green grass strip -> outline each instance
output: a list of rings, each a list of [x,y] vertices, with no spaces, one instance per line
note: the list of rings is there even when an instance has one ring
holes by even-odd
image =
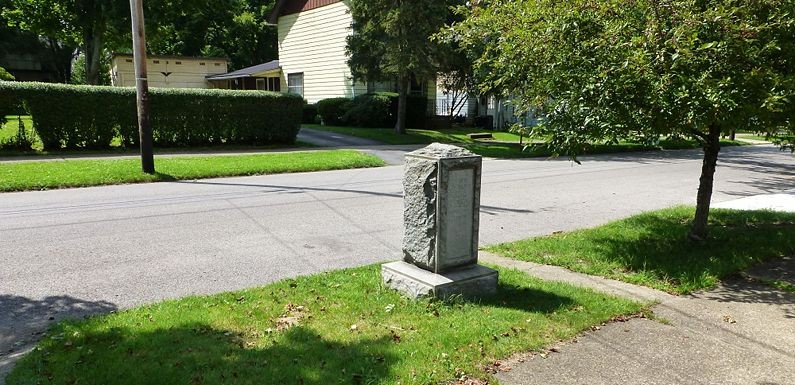
[[[709,241],[702,243],[688,241],[686,236],[695,210],[690,207],[677,207],[642,214],[594,228],[498,245],[489,250],[510,258],[564,267],[574,271],[616,279],[677,294],[683,294],[712,287],[723,278],[763,261],[795,254],[795,214],[766,211],[753,211],[711,210]]]
[[[204,297],[191,297],[79,321],[61,323],[52,328],[35,350],[23,358],[6,380],[9,385],[46,383],[61,384],[87,383],[108,384],[264,384],[437,384],[467,376],[475,378],[489,378],[483,367],[518,352],[541,349],[619,315],[637,314],[644,305],[561,283],[540,281],[516,270],[501,269],[498,295],[478,301],[412,301],[382,286],[378,265],[282,281],[260,288]]]
[[[0,163],[0,191],[4,192],[104,185],[166,181],[234,176],[304,172],[384,166],[384,162],[376,157],[371,155],[349,150],[332,151],[298,152],[226,156],[186,157],[160,157],[156,159],[157,174],[150,175],[140,172],[140,159],[46,161],[18,163]]]
[[[513,133],[470,128],[432,130],[408,129],[405,135],[396,134],[393,129],[326,126],[316,125],[304,125],[309,128],[372,140],[391,145],[422,144],[427,144],[435,142],[459,144],[473,152],[486,157],[499,158],[523,158],[546,157],[552,156],[553,152],[542,144],[534,144],[527,147],[519,144],[520,136]],[[594,144],[587,147],[582,155],[586,155],[656,150],[694,149],[699,148],[699,144],[694,141],[681,139],[664,139],[657,145],[653,146],[636,143],[624,142],[613,144]],[[471,133],[482,133],[485,132],[492,133],[495,142],[477,141],[467,137]],[[749,145],[745,142],[739,141],[721,140],[722,147]],[[533,138],[523,137],[524,145],[533,142]]]

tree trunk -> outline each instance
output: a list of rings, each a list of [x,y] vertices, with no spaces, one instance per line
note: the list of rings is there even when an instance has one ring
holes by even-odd
[[[408,96],[410,85],[410,80],[408,76],[404,76],[399,79],[399,97],[398,101],[397,122],[395,128],[395,133],[402,135],[406,133],[407,108]]]
[[[102,41],[102,34],[101,29],[96,26],[92,26],[91,29],[84,34],[85,71],[86,83],[90,85],[100,85],[101,81],[100,75],[101,67]]]
[[[713,184],[717,161],[720,150],[720,138],[721,130],[718,124],[713,123],[709,128],[709,132],[706,138],[706,142],[703,147],[704,155],[699,187],[697,195],[697,204],[695,216],[689,236],[690,239],[700,241],[706,240],[707,234],[707,227],[713,189]]]
[[[76,55],[75,52],[76,48],[52,38],[47,38],[47,47],[49,52],[50,60],[53,64],[57,73],[57,81],[61,83],[71,83],[72,65],[72,61]]]

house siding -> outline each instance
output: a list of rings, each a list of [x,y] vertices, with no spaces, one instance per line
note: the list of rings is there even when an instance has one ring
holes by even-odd
[[[280,17],[278,21],[279,59],[283,74],[282,79],[282,89],[287,90],[287,78],[289,74],[304,73],[304,98],[310,103],[315,103],[322,99],[338,97],[352,97],[366,92],[366,85],[362,82],[354,83],[347,61],[348,57],[346,53],[347,36],[351,33],[351,24],[352,20],[347,2],[341,1],[299,13]]]
[[[147,74],[149,86],[155,88],[210,88],[210,84],[205,80],[207,76],[226,73],[228,69],[228,61],[211,58],[195,58],[187,57],[183,58],[169,57],[165,58],[155,57],[147,57]],[[122,87],[132,87],[136,86],[135,69],[132,56],[115,56],[112,61],[111,80],[113,86]],[[166,72],[171,74],[165,76]]]

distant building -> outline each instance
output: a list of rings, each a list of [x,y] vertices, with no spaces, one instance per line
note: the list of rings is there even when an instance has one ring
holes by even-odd
[[[209,57],[158,56],[147,56],[147,70],[149,87],[170,88],[214,88],[213,84],[206,79],[210,76],[227,73],[229,60],[225,58]],[[112,57],[111,67],[111,82],[113,86],[122,87],[135,87],[135,73],[133,56],[126,54],[117,54]]]
[[[0,67],[4,68],[19,81],[55,82],[59,81],[58,71],[55,67],[54,63],[41,59],[41,57],[30,53],[22,53],[18,54],[12,54],[0,55]]]

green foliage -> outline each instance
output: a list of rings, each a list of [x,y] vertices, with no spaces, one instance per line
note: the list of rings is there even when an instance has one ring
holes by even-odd
[[[14,76],[9,73],[8,71],[1,67],[0,68],[0,81],[11,81],[15,80]]]
[[[277,29],[266,24],[267,16],[273,9],[275,0],[155,0],[145,2],[147,18],[147,34],[149,46],[152,51],[162,55],[208,56],[228,57],[231,61],[231,69],[237,69],[278,59],[277,44]]]
[[[321,100],[318,104],[319,113],[323,120],[324,124],[332,126],[339,125],[350,125],[360,127],[378,128],[395,127],[399,100],[399,95],[395,93],[381,92],[379,93],[361,95],[352,99],[346,98],[336,98]],[[407,117],[406,126],[412,128],[424,128],[426,121],[428,102],[426,97],[418,95],[410,95],[407,99]]]
[[[576,155],[585,143],[606,138],[617,140],[628,137],[655,138],[661,135],[680,134],[705,142],[709,126],[717,126],[726,132],[737,129],[772,132],[782,129],[792,130],[795,110],[795,3],[785,0],[740,1],[732,0],[687,1],[683,0],[654,1],[580,0],[562,2],[551,0],[516,1],[494,0],[486,6],[460,10],[469,15],[469,19],[452,30],[452,36],[480,55],[476,64],[485,76],[483,88],[510,96],[520,112],[536,109],[545,112],[546,118],[536,130],[550,136],[552,145],[562,154]]]
[[[302,124],[315,124],[319,122],[318,104],[306,104],[303,109]]]
[[[108,42],[119,44],[123,36],[130,31],[129,17],[130,18],[129,2],[109,0],[75,0],[66,2],[55,0],[10,0],[8,5],[3,11],[3,17],[8,19],[11,24],[20,29],[44,36],[50,39],[59,41],[71,47],[78,46],[86,57],[85,66],[85,81],[90,84],[99,84],[102,58],[104,49]]]
[[[449,6],[453,1],[425,0],[406,0],[395,3],[391,0],[353,0],[350,5],[353,20],[352,27],[354,33],[347,38],[347,49],[350,56],[348,63],[355,78],[370,81],[397,80],[399,93],[404,96],[408,95],[411,78],[421,81],[435,78],[440,69],[441,56],[452,51],[441,49],[439,41],[430,39],[434,34],[438,33],[450,18],[451,13]],[[403,135],[406,126],[412,126],[406,121],[408,106],[398,105],[396,130]]]
[[[155,145],[168,147],[242,143],[249,144],[294,143],[300,124],[303,102],[300,97],[266,92],[186,89],[152,89],[150,93],[150,112]],[[0,100],[18,98],[24,102],[25,109],[33,118],[35,130],[42,142],[45,150],[83,148],[105,148],[119,135],[123,145],[134,145],[138,139],[135,97],[135,90],[127,88],[59,85],[39,83],[6,83],[0,83]]]
[[[86,76],[86,56],[82,53],[77,56],[73,63],[70,81],[71,84],[84,85],[90,84]],[[103,57],[100,61],[99,79],[97,85],[111,85],[110,70],[110,58]]]
[[[352,107],[352,100],[348,98],[330,98],[328,99],[320,100],[317,104],[319,114],[324,125],[339,125],[343,123],[343,118],[348,110]]]
[[[369,81],[388,80],[406,77],[413,75],[419,78],[431,78],[436,76],[437,64],[434,59],[438,46],[429,38],[443,27],[450,13],[446,1],[430,0],[412,0],[395,3],[391,0],[353,0],[351,3],[352,27],[355,32],[348,39],[348,49],[351,55],[349,64],[355,76]]]
[[[374,128],[393,127],[395,123],[396,114],[391,108],[393,100],[392,94],[380,93],[382,94],[369,94],[357,96],[353,99],[351,108],[347,111],[343,117],[344,124],[360,127],[370,127]],[[394,99],[398,96],[394,94]]]

